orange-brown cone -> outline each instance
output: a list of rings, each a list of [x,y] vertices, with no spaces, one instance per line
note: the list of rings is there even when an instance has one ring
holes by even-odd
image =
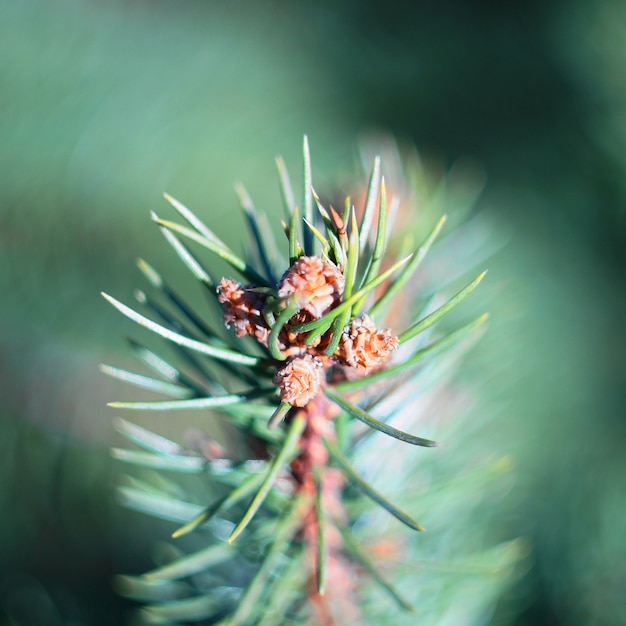
[[[361,317],[353,318],[350,323],[344,330],[337,350],[335,354],[339,361],[348,366],[368,368],[382,364],[389,358],[392,352],[398,348],[398,338],[388,329],[377,329],[371,318],[365,314]]]
[[[309,257],[303,256],[296,260],[292,266],[283,276],[278,286],[278,296],[283,298],[292,296],[303,310],[307,311],[316,319],[322,316],[334,305],[338,304],[343,293],[344,285],[344,277],[341,271],[334,265],[314,256]]]
[[[292,357],[275,375],[272,381],[279,387],[281,400],[298,407],[303,407],[316,396],[322,385],[324,372],[322,362],[317,358],[308,354]]]
[[[223,304],[224,310],[224,321],[227,328],[234,326],[236,336],[252,335],[261,343],[267,345],[269,330],[261,312],[265,302],[264,296],[251,290],[233,279],[222,278],[217,288],[219,302]]]

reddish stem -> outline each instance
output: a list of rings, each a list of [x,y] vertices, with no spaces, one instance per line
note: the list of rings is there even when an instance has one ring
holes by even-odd
[[[302,409],[306,416],[307,424],[301,440],[302,452],[292,463],[292,472],[298,484],[298,490],[310,494],[314,502],[317,489],[321,490],[322,507],[327,517],[338,519],[346,518],[341,499],[344,478],[338,470],[329,467],[329,455],[322,439],[335,440],[333,421],[338,409],[323,394],[319,394]],[[309,598],[313,614],[313,623],[323,626],[333,626],[337,623],[333,614],[341,617],[341,623],[346,623],[344,618],[349,616],[350,623],[358,623],[359,619],[353,597],[354,587],[353,583],[354,573],[340,553],[342,547],[339,531],[327,520],[325,530],[327,555],[326,564],[326,572],[328,580],[327,590],[324,596],[318,592],[319,562],[318,541],[319,523],[316,508],[312,505],[303,522],[302,535],[308,551],[313,573],[309,586]],[[319,476],[319,484],[315,479]]]

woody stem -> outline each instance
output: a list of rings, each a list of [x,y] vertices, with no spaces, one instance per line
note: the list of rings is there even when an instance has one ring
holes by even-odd
[[[329,587],[327,595],[325,581],[328,575],[333,573],[338,574],[345,564],[339,555],[340,544],[337,539],[337,530],[326,522],[327,513],[331,512],[335,518],[339,511],[343,512],[340,497],[342,482],[339,472],[328,467],[329,455],[322,439],[335,439],[333,420],[336,411],[333,405],[323,394],[319,394],[302,409],[305,414],[307,423],[301,441],[301,453],[292,463],[292,471],[299,485],[299,490],[308,493],[315,504],[311,506],[303,522],[302,533],[312,565],[312,576],[309,589],[309,596],[314,616],[314,623],[331,626],[335,624],[331,608],[337,604],[336,593]],[[346,579],[347,573],[341,572],[341,577]],[[341,598],[339,602],[345,602],[347,598]]]

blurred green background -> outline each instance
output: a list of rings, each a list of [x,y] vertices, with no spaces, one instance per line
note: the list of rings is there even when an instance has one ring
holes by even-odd
[[[309,133],[317,187],[341,187],[357,172],[355,154],[361,133],[379,129],[413,141],[427,158],[451,164],[462,158],[480,164],[487,174],[487,188],[479,204],[508,243],[491,261],[486,299],[493,314],[490,330],[474,358],[486,380],[485,401],[498,409],[487,447],[513,455],[517,468],[515,487],[500,505],[500,540],[525,535],[533,546],[529,570],[495,612],[494,624],[626,625],[623,584],[626,578],[626,490],[624,349],[626,225],[626,3],[588,0],[497,2],[453,1],[378,4],[366,1],[283,2],[0,0],[0,398],[0,617],[6,624],[119,624],[126,605],[111,592],[110,577],[121,571],[140,571],[160,530],[118,507],[111,496],[117,470],[106,448],[114,439],[106,401],[120,397],[120,387],[97,372],[100,361],[122,365],[127,357],[123,339],[132,328],[98,296],[101,289],[129,302],[140,279],[133,262],[141,255],[184,287],[191,284],[149,220],[148,210],[164,211],[164,189],[204,216],[219,234],[238,245],[241,238],[232,183],[243,180],[259,206],[275,211],[278,199],[272,158],[280,152],[297,172],[301,135]],[[145,417],[157,432],[175,428],[167,416]]]

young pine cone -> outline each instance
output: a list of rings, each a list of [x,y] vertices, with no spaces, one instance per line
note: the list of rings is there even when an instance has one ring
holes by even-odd
[[[373,320],[365,314],[360,317],[353,318],[348,326],[344,329],[335,357],[344,364],[353,367],[370,368],[384,363],[390,356],[392,352],[398,348],[398,338],[388,329],[377,330]]]
[[[297,302],[302,309],[309,312],[316,319],[322,316],[334,305],[339,304],[344,288],[344,277],[342,273],[335,265],[326,262],[315,256],[304,256],[297,259],[293,265],[285,272],[278,286],[278,297],[283,298],[295,296]]]
[[[224,306],[224,322],[227,328],[234,326],[236,336],[251,335],[261,343],[267,345],[269,330],[261,312],[265,304],[265,297],[261,294],[252,291],[247,287],[232,279],[222,278],[217,288],[219,302]]]
[[[309,354],[304,354],[290,359],[274,376],[273,381],[279,388],[281,400],[297,407],[303,407],[316,396],[320,389],[323,381],[324,373],[323,365],[320,359]]]

